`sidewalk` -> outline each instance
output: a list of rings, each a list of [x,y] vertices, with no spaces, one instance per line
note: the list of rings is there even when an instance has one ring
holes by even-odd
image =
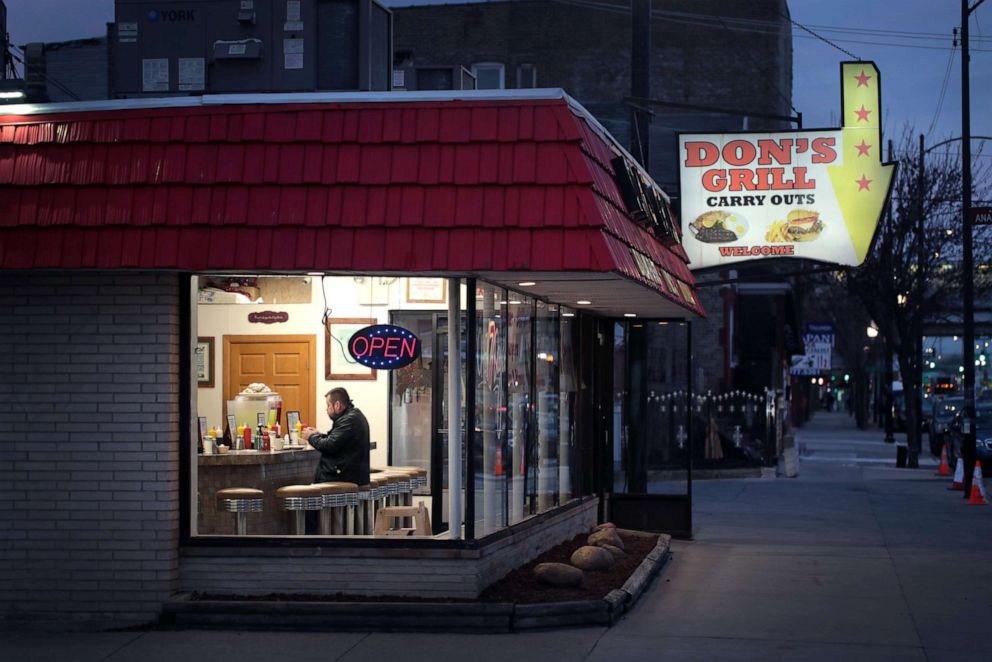
[[[660,659],[731,660],[989,660],[992,656],[992,507],[966,506],[960,492],[948,492],[949,479],[935,477],[936,463],[927,455],[918,470],[895,469],[895,445],[883,443],[880,431],[859,432],[845,414],[819,413],[796,437],[803,450],[799,477],[695,481],[695,539],[673,544],[673,557],[633,612],[612,629],[599,628],[506,635],[161,631],[53,635],[25,633],[0,634],[0,660],[142,661],[177,660],[221,662],[341,660],[346,662],[472,658],[472,662],[511,660],[623,662]]]

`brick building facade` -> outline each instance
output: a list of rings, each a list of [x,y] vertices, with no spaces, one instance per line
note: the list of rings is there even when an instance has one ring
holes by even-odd
[[[569,0],[516,0],[501,2],[394,7],[394,65],[461,65],[471,68],[503,66],[503,87],[560,87],[581,102],[622,144],[630,146],[630,107],[624,100],[631,95],[631,14],[628,0],[573,1]],[[761,0],[747,4],[724,0],[704,4],[683,0],[655,0],[652,5],[651,98],[681,104],[728,109],[729,114],[660,106],[653,107],[649,172],[666,192],[678,198],[677,139],[678,132],[719,132],[789,128],[789,123],[756,115],[787,116],[792,115],[792,32],[786,0]],[[725,325],[721,287],[702,287],[699,293],[708,318],[694,325],[694,379],[699,391],[718,391],[732,383],[733,348],[725,346],[734,335]],[[760,381],[769,386],[784,387],[763,368]]]

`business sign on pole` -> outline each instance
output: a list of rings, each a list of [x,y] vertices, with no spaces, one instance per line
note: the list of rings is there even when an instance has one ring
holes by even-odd
[[[868,254],[889,190],[895,166],[881,163],[879,72],[872,62],[846,62],[841,64],[843,128],[783,132],[680,135],[679,147],[683,244],[694,269],[776,257],[794,257],[852,266],[860,265]]]
[[[974,225],[992,225],[992,207],[972,207],[968,210],[971,216],[971,220]]]
[[[832,353],[835,342],[835,327],[830,323],[824,323],[810,322],[806,326],[803,338],[805,355],[796,355],[792,357],[790,374],[795,375],[815,376],[832,369]]]

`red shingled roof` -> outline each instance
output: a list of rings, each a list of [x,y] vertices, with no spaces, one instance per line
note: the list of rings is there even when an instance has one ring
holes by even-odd
[[[609,161],[621,152],[585,112],[566,97],[459,100],[366,101],[244,104],[188,101],[155,109],[122,102],[121,108],[67,112],[60,106],[47,113],[0,116],[0,268],[144,268],[194,271],[245,270],[403,272],[614,272],[643,284],[693,312],[702,313],[681,246],[666,247],[628,216]],[[631,248],[644,255],[675,280],[642,274]]]

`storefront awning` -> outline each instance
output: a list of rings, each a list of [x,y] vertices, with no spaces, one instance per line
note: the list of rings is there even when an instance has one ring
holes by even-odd
[[[7,106],[0,117],[0,269],[153,269],[195,271],[416,273],[474,275],[514,285],[517,278],[536,282],[533,291],[568,306],[591,291],[603,294],[591,307],[603,313],[667,317],[703,314],[677,233],[664,234],[650,223],[651,209],[667,213],[667,198],[588,112],[559,91],[266,95],[152,99],[39,106]],[[654,206],[632,204],[631,171],[637,200],[653,200]]]

